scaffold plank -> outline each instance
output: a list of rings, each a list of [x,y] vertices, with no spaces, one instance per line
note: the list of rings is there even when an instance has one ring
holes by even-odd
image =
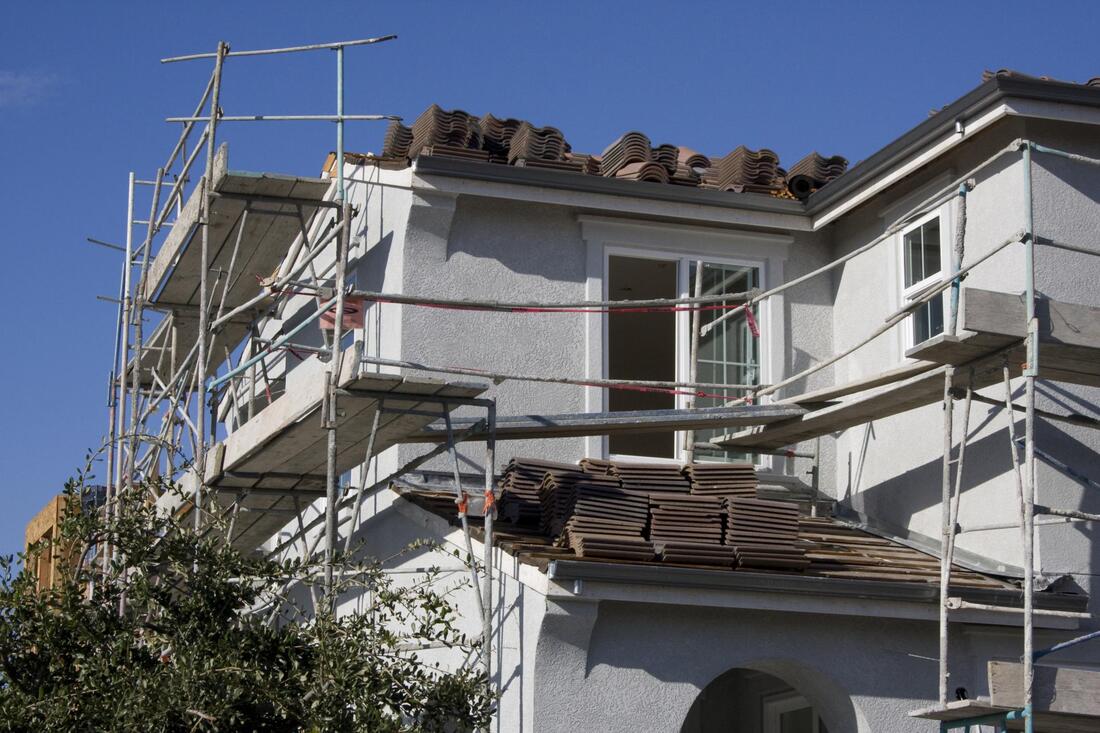
[[[730,448],[746,447],[773,450],[884,418],[939,401],[943,396],[944,374],[946,367],[940,366],[871,394],[857,396],[843,402],[810,412],[801,417],[778,422],[715,439],[710,442]],[[979,388],[998,382],[1002,376],[1003,359],[997,355],[966,364],[955,372],[953,386],[960,387],[973,386]],[[1021,365],[1017,362],[1009,365],[1014,376],[1019,374]]]
[[[306,508],[316,497],[316,490],[325,485],[327,431],[322,424],[322,403],[325,393],[324,363],[304,363],[305,375],[289,383],[285,393],[213,448],[207,463],[206,484],[216,490],[221,505],[230,506],[243,493],[234,531],[233,545],[246,551],[256,548],[291,520],[296,509],[292,494],[299,493],[299,506]],[[373,454],[382,452],[433,421],[454,405],[446,405],[446,397],[461,401],[481,395],[488,386],[390,374],[369,374],[343,377],[337,422],[337,471],[341,474],[363,463],[375,415],[381,409]],[[348,358],[349,373],[356,360]]]
[[[227,274],[244,212],[249,207],[234,268],[234,280],[226,299],[227,307],[238,305],[259,290],[254,275],[268,276],[283,258],[302,226],[297,216],[297,204],[278,203],[280,199],[316,201],[318,206],[302,206],[303,220],[308,224],[331,185],[329,180],[227,170],[227,148],[223,145],[216,155],[212,191],[232,196],[213,198],[210,209],[210,229],[209,266],[212,272]],[[201,252],[197,246],[192,246],[201,211],[202,191],[195,189],[150,265],[145,295],[151,303],[197,304]],[[251,195],[264,198],[264,203],[251,207],[245,197]],[[214,302],[220,301],[222,283],[218,282],[213,291]]]
[[[911,717],[962,724],[968,721],[975,725],[984,720],[986,724],[991,726],[993,718],[1013,712],[1018,708],[995,705],[985,699],[953,701],[943,706],[937,706],[916,710],[909,713]],[[1034,730],[1038,733],[1100,733],[1100,718],[1037,710],[1034,714]],[[1024,730],[1024,722],[1021,718],[1007,721],[1007,730]]]
[[[804,415],[806,410],[796,405],[743,405],[728,407],[543,415],[497,416],[495,436],[497,440],[519,440],[604,435],[657,431],[698,430],[765,424]],[[419,442],[436,443],[446,440],[445,425],[434,423],[404,438],[402,442],[415,443]],[[456,430],[471,426],[477,420],[470,418],[457,418],[452,422]],[[476,432],[471,436],[472,440],[485,440],[486,432]]]

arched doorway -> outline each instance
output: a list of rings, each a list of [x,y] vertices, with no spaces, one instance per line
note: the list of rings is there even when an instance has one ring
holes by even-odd
[[[778,677],[754,669],[734,668],[716,678],[702,690],[686,716],[680,733],[829,733],[810,700],[800,691]]]

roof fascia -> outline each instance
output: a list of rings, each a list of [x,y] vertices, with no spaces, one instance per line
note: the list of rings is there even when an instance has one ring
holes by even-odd
[[[1007,116],[1030,116],[1096,124],[1096,110],[1100,108],[1100,88],[1067,83],[995,76],[855,166],[841,177],[808,198],[807,209],[812,217],[814,230],[819,229],[904,178],[909,174]]]
[[[526,168],[424,155],[413,161],[413,187],[470,195],[567,206],[590,211],[732,226],[743,226],[791,231],[810,231],[811,223],[802,203],[754,193],[732,193],[665,184],[607,178],[546,169]]]
[[[549,567],[549,594],[596,600],[724,607],[836,615],[885,617],[930,620],[939,618],[939,586],[930,584],[715,570],[570,560],[554,560]],[[1002,606],[1019,607],[1023,594],[1015,589],[958,589],[957,595],[971,602]],[[1087,596],[1035,594],[1036,608],[1080,612],[1087,610]],[[998,625],[1019,626],[1021,614],[984,611],[969,611],[958,620]],[[1036,615],[1035,622],[1049,628],[1077,628],[1077,619]]]

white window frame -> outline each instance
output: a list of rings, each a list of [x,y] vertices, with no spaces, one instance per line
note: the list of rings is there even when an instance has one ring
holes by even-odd
[[[765,696],[762,701],[762,713],[761,717],[763,733],[781,733],[781,716],[785,713],[791,712],[805,708],[810,708],[812,717],[812,733],[819,733],[820,727],[820,719],[816,710],[807,698],[795,691],[788,691]]]
[[[899,307],[909,304],[917,294],[934,284],[940,282],[948,270],[951,257],[951,243],[948,237],[952,225],[950,207],[942,206],[917,219],[900,230],[896,236],[897,270],[896,279],[899,295]],[[906,250],[905,239],[906,235],[934,219],[940,219],[940,266],[937,272],[907,287],[905,283]],[[913,315],[909,315],[903,322],[899,339],[901,356],[918,344],[914,338]],[[950,291],[944,291],[941,295],[945,328],[949,313],[948,299]]]
[[[582,215],[578,217],[588,249],[586,298],[608,300],[608,271],[610,257],[616,256],[673,261],[677,262],[677,284],[679,297],[690,297],[693,287],[691,275],[693,263],[698,260],[721,265],[753,267],[758,270],[761,290],[767,288],[769,282],[782,282],[782,267],[793,239],[790,235],[719,229]],[[775,378],[774,364],[781,363],[786,345],[783,296],[776,296],[757,304],[761,330],[759,382],[766,384]],[[604,314],[589,314],[586,318],[586,376],[605,379],[608,373],[608,336]],[[635,461],[682,462],[685,458],[682,432],[677,432],[673,459],[610,454],[606,436],[586,438],[585,451],[586,455]],[[676,313],[676,334],[677,348],[676,381],[688,381],[690,370],[690,346],[691,312]],[[606,412],[606,389],[586,388],[586,411]],[[761,455],[758,468],[766,471],[772,468],[771,457]],[[689,396],[677,395],[675,405],[679,408],[687,407]]]

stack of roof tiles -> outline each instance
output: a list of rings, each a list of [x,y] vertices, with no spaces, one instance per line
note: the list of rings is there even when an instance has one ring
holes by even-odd
[[[585,459],[581,464],[587,471],[602,472],[617,477],[625,490],[654,494],[674,493],[687,494],[691,492],[691,484],[683,473],[681,466],[674,464],[651,463],[641,462],[634,463],[617,461],[613,462]]]
[[[841,175],[846,171],[848,163],[846,159],[840,156],[825,157],[816,152],[812,152],[793,166],[787,174],[787,186],[791,193],[802,200],[817,190]]]
[[[528,124],[520,120],[511,118],[505,119],[499,119],[489,113],[480,118],[480,127],[482,132],[483,146],[488,153],[490,162],[501,163],[508,163],[511,139],[521,124]]]
[[[435,105],[431,105],[414,123],[411,129],[412,137],[408,150],[408,157],[414,157],[419,154],[443,154],[485,161],[489,159],[488,153],[482,149],[483,136],[479,119],[461,110],[446,111]]]
[[[580,473],[575,466],[534,459],[513,458],[504,469],[499,483],[500,496],[498,509],[501,517],[517,525],[539,527],[542,510],[540,503],[539,487],[548,472]]]
[[[652,560],[654,555],[653,544],[644,537],[649,515],[649,502],[645,494],[627,491],[598,483],[577,482],[572,484],[573,504],[561,539],[581,557],[594,556],[624,559]]]
[[[736,560],[733,548],[723,546],[723,500],[719,497],[682,495],[675,493],[665,492],[651,495],[649,537],[662,560],[669,562],[710,565],[732,566]]]
[[[627,132],[612,143],[598,156],[572,152],[561,131],[553,127],[537,127],[526,121],[487,114],[479,118],[460,110],[446,111],[433,104],[409,127],[393,121],[387,130],[381,157],[392,160],[407,160],[421,155],[453,157],[523,167],[550,168],[574,173],[738,192],[757,192],[790,199],[799,192],[788,189],[788,177],[774,152],[766,149],[755,151],[740,146],[725,156],[713,159],[688,148],[666,144],[654,146],[646,135],[635,131]],[[826,184],[844,172],[847,163],[840,157],[826,158],[814,153],[796,164],[800,192],[810,183],[812,191]]]
[[[620,489],[621,485],[617,478],[605,475],[594,475],[586,472],[576,466],[560,464],[547,468],[538,489],[540,509],[540,527],[544,534],[555,537],[562,534],[576,504],[577,494],[576,488],[579,483],[598,488]]]
[[[795,503],[744,497],[726,499],[727,520],[725,534],[726,544],[734,550],[739,566],[748,568],[781,569],[803,569],[809,564],[805,551],[798,543],[798,509]]]
[[[757,480],[754,466],[750,463],[695,463],[685,466],[684,472],[690,482],[692,494],[703,496],[732,497],[755,497],[757,492]]]
[[[740,146],[723,157],[712,161],[712,167],[708,169],[702,177],[703,187],[726,191],[771,193],[785,188],[785,174],[779,166],[779,160],[777,154],[767,148],[756,151],[750,150],[744,146]]]

